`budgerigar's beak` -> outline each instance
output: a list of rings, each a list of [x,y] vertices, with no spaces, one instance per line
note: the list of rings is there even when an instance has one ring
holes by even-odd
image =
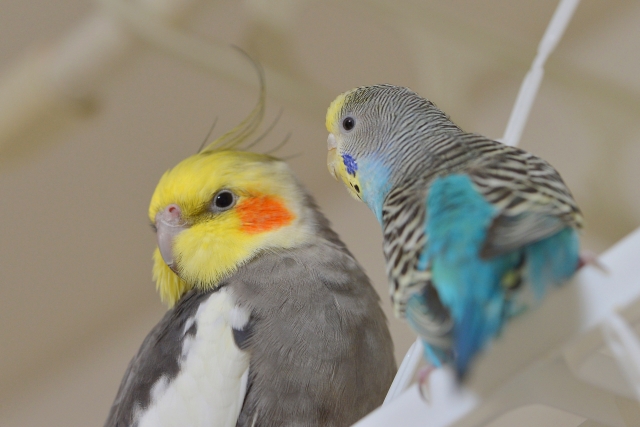
[[[183,220],[180,207],[175,204],[170,204],[156,215],[155,222],[157,233],[158,246],[163,259],[169,268],[177,273],[176,268],[173,250],[173,244],[174,240],[178,234],[188,228],[187,224]]]
[[[329,171],[334,178],[338,181],[338,177],[336,173],[336,162],[338,161],[337,148],[337,144],[335,136],[333,134],[329,134],[327,141],[328,151],[327,160],[327,164]]]

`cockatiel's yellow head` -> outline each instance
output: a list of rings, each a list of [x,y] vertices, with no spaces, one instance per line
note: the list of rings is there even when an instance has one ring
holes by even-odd
[[[267,155],[237,150],[258,128],[264,115],[266,97],[264,75],[259,65],[254,62],[260,78],[260,96],[256,107],[241,123],[204,148],[201,152],[184,160],[163,175],[153,195],[149,209],[149,217],[157,233],[158,247],[154,253],[153,276],[162,300],[170,306],[174,305],[184,293],[193,288],[208,290],[217,287],[222,280],[262,251],[293,247],[305,241],[315,226],[310,219],[306,195],[287,165],[282,161]]]
[[[154,279],[162,299],[171,306],[187,291],[194,287],[204,290],[214,288],[227,276],[262,251],[291,247],[301,243],[312,231],[306,217],[306,200],[303,191],[285,162],[269,156],[247,152],[224,150],[202,152],[186,159],[163,175],[153,195],[149,210],[149,217],[157,231],[158,247],[154,254]]]

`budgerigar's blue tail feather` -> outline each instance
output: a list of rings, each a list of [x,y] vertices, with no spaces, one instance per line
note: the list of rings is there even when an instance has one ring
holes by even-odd
[[[488,342],[500,332],[504,319],[504,312],[503,307],[505,300],[502,295],[498,295],[488,304],[494,307],[488,307],[475,301],[467,301],[462,317],[456,324],[455,329],[456,333],[454,339],[454,365],[458,379],[462,380],[467,371],[469,364],[474,357],[485,345]]]

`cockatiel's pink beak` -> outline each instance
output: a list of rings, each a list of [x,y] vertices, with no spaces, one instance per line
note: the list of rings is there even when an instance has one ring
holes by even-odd
[[[157,231],[157,239],[160,252],[165,263],[175,272],[173,248],[173,241],[178,234],[188,228],[182,217],[182,213],[180,207],[175,204],[170,204],[157,214],[155,219],[155,223]]]

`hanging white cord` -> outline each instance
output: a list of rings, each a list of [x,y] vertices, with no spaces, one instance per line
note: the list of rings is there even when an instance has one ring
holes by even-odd
[[[522,84],[508,123],[502,142],[514,146],[518,144],[544,74],[544,65],[548,57],[552,53],[562,36],[580,0],[561,0],[551,20],[539,45],[537,54]],[[395,377],[383,404],[391,402],[407,388],[419,363],[422,352],[422,345],[419,337],[410,348],[406,354]]]
[[[544,66],[547,59],[553,51],[561,38],[580,0],[561,0],[551,20],[539,45],[537,53],[531,67],[522,84],[519,92],[503,137],[502,142],[508,145],[514,146],[518,145],[522,133],[527,121],[532,106],[535,99],[541,82],[544,75]]]

